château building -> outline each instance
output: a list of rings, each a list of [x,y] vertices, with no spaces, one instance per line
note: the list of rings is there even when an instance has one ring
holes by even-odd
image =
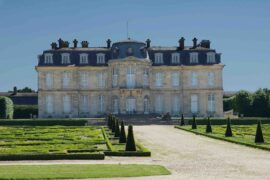
[[[69,42],[61,39],[51,44],[51,49],[44,51],[39,57],[36,69],[38,73],[38,95],[39,117],[43,118],[50,117],[92,117],[101,116],[110,112],[114,114],[163,114],[168,112],[172,115],[199,116],[214,116],[219,117],[223,116],[223,88],[222,71],[224,66],[221,62],[220,58],[221,54],[212,49],[209,40],[202,40],[199,44],[196,38],[193,39],[193,46],[185,46],[185,39],[182,37],[179,41],[179,45],[170,47],[156,46],[152,46],[149,39],[144,42],[129,39],[113,43],[108,38],[106,47],[91,47],[87,41],[82,41],[80,47],[78,47],[78,41],[74,39],[72,47],[69,46]]]

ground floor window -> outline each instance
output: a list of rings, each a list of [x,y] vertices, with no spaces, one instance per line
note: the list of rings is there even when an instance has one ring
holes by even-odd
[[[174,95],[173,97],[172,95],[172,114],[174,114],[175,115],[180,113],[180,99],[178,95]]]
[[[156,113],[162,113],[163,111],[163,99],[162,95],[157,95],[155,98],[155,109]]]
[[[144,99],[144,114],[149,114],[149,99],[150,98],[146,97]]]
[[[191,95],[191,112],[193,113],[197,113],[198,111],[198,95]]]
[[[52,95],[47,95],[45,99],[46,105],[46,113],[52,113],[53,111],[53,99]]]
[[[112,110],[113,114],[118,114],[119,110],[119,99],[117,97],[113,97],[112,104]]]
[[[211,95],[208,95],[208,112],[215,112],[215,96],[213,94],[209,94]]]
[[[104,113],[105,109],[104,108],[104,96],[103,95],[99,95],[98,98],[98,112],[100,113]]]
[[[89,96],[87,95],[82,95],[80,99],[81,100],[81,104],[80,102],[81,106],[80,110],[81,108],[81,112],[85,113],[89,112]]]
[[[62,100],[63,104],[63,112],[66,113],[70,113],[71,109],[71,99],[69,95],[64,95],[63,98],[63,102]]]
[[[130,114],[132,114],[136,112],[136,99],[134,97],[130,96],[131,97],[127,97],[126,102],[126,112]]]

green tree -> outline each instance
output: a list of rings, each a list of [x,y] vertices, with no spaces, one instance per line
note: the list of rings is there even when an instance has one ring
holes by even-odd
[[[250,116],[251,112],[251,101],[252,99],[250,93],[246,91],[242,90],[238,92],[235,97],[235,101],[236,111],[240,114],[238,115],[243,114],[245,116]]]
[[[253,116],[260,117],[265,117],[269,116],[269,95],[267,90],[259,89],[254,93],[253,97],[252,106],[252,108]]]
[[[133,131],[133,127],[134,126],[130,125],[128,127],[128,133],[126,146],[125,150],[128,151],[136,151],[136,147]]]
[[[211,124],[210,117],[208,117],[207,122],[206,129],[206,133],[212,133],[212,129]]]
[[[192,129],[197,129],[197,126],[195,114],[193,117],[192,124]]]
[[[255,139],[255,143],[264,143],[264,140],[261,126],[261,122],[259,119],[257,126]]]
[[[225,135],[227,137],[232,137],[233,133],[232,135],[231,122],[229,117],[227,120],[227,125]]]
[[[2,97],[1,95],[0,100],[0,119],[12,119],[13,117],[14,109],[13,102],[10,98],[6,97]]]
[[[124,121],[121,121],[121,127],[120,134],[119,143],[126,143],[127,139],[126,141],[126,135],[125,130]]]

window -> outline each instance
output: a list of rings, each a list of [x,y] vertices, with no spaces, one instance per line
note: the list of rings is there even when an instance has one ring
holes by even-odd
[[[52,73],[46,73],[45,78],[45,84],[47,89],[51,89],[53,86],[53,77]]]
[[[80,54],[80,64],[88,64],[88,54],[84,53],[82,54]]]
[[[98,113],[104,113],[104,96],[103,95],[99,95],[98,98],[98,105],[97,103],[98,107]]]
[[[156,95],[155,98],[155,109],[156,113],[162,113],[163,111],[163,97],[160,95]]]
[[[81,72],[80,75],[80,87],[85,89],[86,88],[90,87],[89,86],[89,76],[87,72]]]
[[[191,85],[194,86],[198,86],[198,74],[196,72],[192,72],[191,77]]]
[[[156,83],[156,87],[162,87],[163,83],[163,74],[159,72],[155,74],[156,78],[156,82],[154,83]]]
[[[45,64],[53,64],[53,54],[49,53],[45,53],[47,54],[44,54],[45,62]]]
[[[213,94],[209,94],[211,95],[208,95],[208,112],[215,112],[215,96]]]
[[[174,64],[180,64],[180,54],[178,53],[172,53],[172,54],[171,58],[172,56],[171,63]]]
[[[97,76],[98,89],[99,88],[105,88],[105,74],[101,72],[102,73],[98,73]]]
[[[126,78],[127,88],[131,88],[135,87],[135,70],[133,66],[129,66],[127,67],[127,71]]]
[[[112,105],[113,109],[112,110],[113,114],[118,114],[119,108],[119,99],[117,97],[113,97],[112,101]]]
[[[117,87],[118,83],[118,75],[119,71],[118,73],[118,68],[115,68],[115,66],[112,70],[112,85],[113,87]]]
[[[207,55],[207,63],[215,63],[215,53],[213,52],[208,52]]]
[[[173,87],[178,87],[180,83],[179,80],[179,73],[177,72],[173,72],[171,75],[171,82]]]
[[[190,62],[191,64],[195,64],[198,63],[198,53],[190,53]]]
[[[158,64],[163,64],[163,54],[161,53],[155,53],[155,63]]]
[[[146,95],[146,97],[144,97],[144,114],[149,114],[149,99]]]
[[[80,101],[81,101],[80,105],[81,103],[81,109],[80,107],[81,111],[81,112],[85,113],[89,112],[89,96],[87,95],[81,95]]]
[[[71,74],[68,72],[64,72],[62,76],[62,82],[63,88],[68,88],[70,84],[70,80]]]
[[[105,62],[105,54],[101,53],[98,53],[97,56],[97,64],[104,64]]]
[[[179,114],[180,110],[180,99],[178,95],[173,95],[172,98],[172,114],[175,114],[173,115],[178,114]]]
[[[191,95],[191,112],[193,113],[197,113],[198,111],[198,95]]]
[[[144,70],[143,79],[143,86],[145,87],[149,86],[149,70],[145,68]]]
[[[208,84],[210,87],[214,86],[214,72],[208,72]]]
[[[53,97],[51,95],[47,95],[45,99],[46,105],[46,113],[53,113]]]
[[[66,113],[70,113],[71,111],[71,99],[69,95],[64,95],[63,98],[63,112]]]
[[[63,53],[62,55],[61,53],[62,59],[62,64],[70,64],[70,57],[69,53]]]

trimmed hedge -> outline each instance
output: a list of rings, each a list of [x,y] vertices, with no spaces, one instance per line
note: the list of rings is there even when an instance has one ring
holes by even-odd
[[[12,119],[13,117],[14,109],[13,105],[13,101],[10,98],[6,97],[0,96],[0,119]]]
[[[151,156],[151,152],[135,151],[106,151],[103,153],[107,156],[148,156],[146,157]]]
[[[30,116],[31,114],[36,116],[37,118],[38,116],[38,106],[36,105],[14,105],[14,119],[24,119],[31,118]]]
[[[50,126],[54,125],[71,126],[85,126],[85,125],[87,122],[87,120],[56,120],[58,119],[50,120],[44,120],[35,119],[31,120],[0,120],[0,126]]]
[[[90,160],[88,159],[97,160],[103,160],[105,157],[104,153],[95,154],[87,153],[76,153],[71,154],[1,154],[0,157],[0,161],[13,160],[54,160],[73,159],[81,159]]]
[[[249,119],[231,119],[231,124],[234,125],[248,125],[257,124],[258,119],[261,119],[259,118],[251,118]],[[225,119],[212,119],[211,122],[212,125],[225,125],[227,124],[227,120]],[[207,123],[207,119],[200,119],[198,120],[197,118],[196,123],[198,125],[206,125]],[[270,124],[270,119],[263,119],[263,117],[261,121],[262,123],[263,124]],[[188,121],[188,125],[192,125],[192,121],[194,120],[190,119]]]

